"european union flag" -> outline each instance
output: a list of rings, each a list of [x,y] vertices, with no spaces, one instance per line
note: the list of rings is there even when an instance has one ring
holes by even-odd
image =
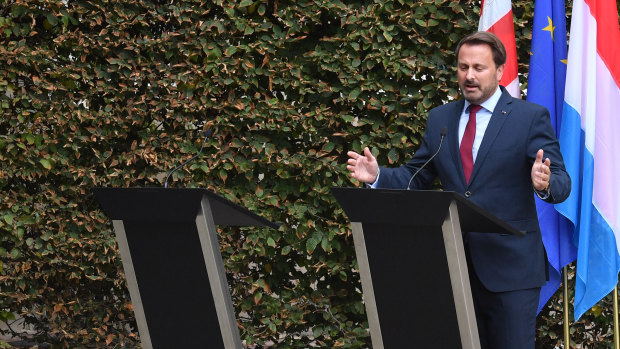
[[[566,17],[564,0],[536,0],[535,7],[527,92],[527,100],[544,106],[549,110],[552,124],[556,132],[556,136],[559,136],[564,99],[567,59]],[[538,312],[553,295],[561,283],[561,269],[576,259],[577,251],[573,241],[573,226],[570,221],[556,211],[553,205],[544,202],[536,197],[538,215],[544,244],[547,252],[549,265],[549,281],[542,288],[540,298]]]

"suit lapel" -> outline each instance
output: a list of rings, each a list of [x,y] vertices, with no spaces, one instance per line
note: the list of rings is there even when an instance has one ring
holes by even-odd
[[[453,163],[456,164],[456,170],[462,182],[465,183],[465,179],[460,155],[459,144],[459,136],[458,131],[459,127],[460,117],[463,111],[464,105],[464,98],[455,103],[455,109],[451,111],[450,116],[452,119],[448,124],[449,126],[448,135],[450,142],[450,151],[453,158]]]
[[[502,89],[503,92],[494,110],[488,125],[486,129],[479,149],[477,154],[469,184],[473,183],[488,154],[488,153],[500,130],[511,111],[512,105],[512,96],[504,89]]]

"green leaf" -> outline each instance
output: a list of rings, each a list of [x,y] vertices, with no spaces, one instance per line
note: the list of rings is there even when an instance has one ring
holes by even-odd
[[[306,242],[306,250],[308,254],[312,254],[318,245],[320,241],[314,237],[310,237]]]
[[[275,240],[271,237],[270,236],[267,240],[267,242],[268,246],[275,247],[276,245],[276,244]]]
[[[321,150],[328,153],[334,150],[335,146],[335,144],[331,142],[329,142],[324,144]]]
[[[360,95],[361,91],[359,88],[355,88],[350,92],[348,97],[350,100],[354,100],[355,99]]]
[[[3,220],[10,226],[14,225],[13,224],[13,219],[15,216],[14,214],[10,213],[8,214],[3,215]]]
[[[52,169],[52,164],[50,160],[43,158],[44,159],[39,159],[39,161],[45,169],[50,170]]]
[[[47,21],[53,26],[56,26],[58,23],[58,18],[51,13],[48,13],[46,17]]]
[[[384,38],[389,42],[393,41],[392,40],[392,36],[388,31],[384,31],[383,34]]]
[[[322,336],[323,334],[323,328],[320,326],[313,326],[312,329],[312,333],[314,338],[318,338]]]
[[[263,297],[263,293],[259,291],[254,293],[254,302],[255,304],[259,304],[261,301]]]
[[[25,134],[23,136],[27,142],[27,143],[31,145],[35,143],[35,136],[34,136],[31,134]]]
[[[237,50],[238,50],[236,46],[229,46],[225,51],[225,55],[229,57],[233,55],[233,54],[237,52]]]
[[[13,320],[15,320],[15,316],[12,312],[5,310],[1,310],[0,313],[0,321],[7,322]],[[0,263],[0,267],[2,264],[3,263]],[[7,347],[8,349],[8,346]]]
[[[289,254],[291,250],[291,246],[289,245],[282,247],[281,254],[283,255],[287,255]]]
[[[20,255],[20,250],[16,248],[12,248],[14,249],[11,249],[10,256],[14,259],[18,258]]]
[[[326,252],[330,252],[332,249],[331,243],[327,237],[326,237],[322,239],[321,244],[322,249]]]
[[[391,164],[396,162],[400,159],[399,158],[398,152],[396,148],[391,148],[388,154],[388,159],[390,163]]]
[[[220,178],[223,182],[225,182],[228,176],[228,172],[226,170],[222,169],[221,168],[218,172],[218,174]]]

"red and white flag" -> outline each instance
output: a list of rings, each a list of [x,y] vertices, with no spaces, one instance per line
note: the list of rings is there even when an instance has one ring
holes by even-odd
[[[507,60],[503,76],[500,82],[513,97],[520,98],[521,96],[520,85],[518,79],[518,71],[516,45],[513,18],[513,14],[510,0],[483,0],[480,20],[478,30],[491,32],[498,36],[506,48]]]

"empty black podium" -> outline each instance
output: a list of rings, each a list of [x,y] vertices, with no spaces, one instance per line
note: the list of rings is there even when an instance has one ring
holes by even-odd
[[[480,348],[462,236],[462,231],[498,233],[524,235],[455,192],[348,188],[332,188],[332,192],[350,219],[373,347],[374,349],[415,348]]]
[[[123,188],[96,188],[94,193],[107,215],[112,219],[143,348],[242,348],[217,236],[215,225],[250,226],[267,226],[278,228],[274,224],[227,200],[205,189]]]

